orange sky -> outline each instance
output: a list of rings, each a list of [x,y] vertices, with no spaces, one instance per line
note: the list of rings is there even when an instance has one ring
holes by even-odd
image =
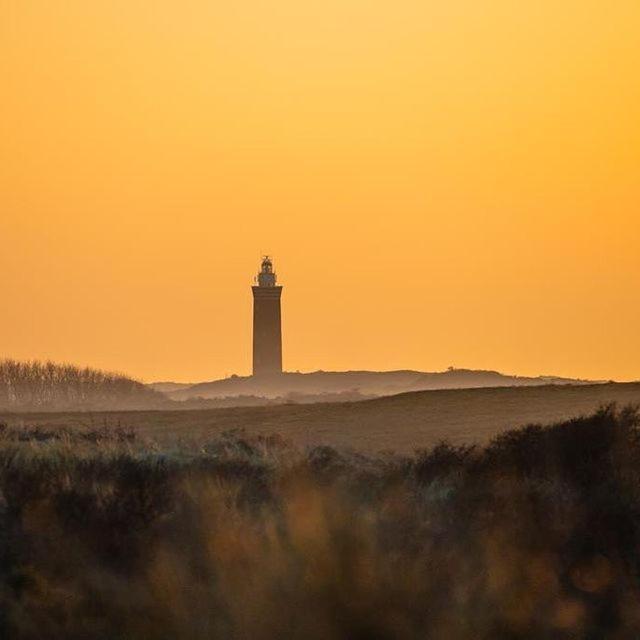
[[[215,0],[0,0],[0,356],[68,361],[124,371],[146,379],[201,380],[250,371],[251,281],[263,252],[272,252],[283,285],[284,357],[286,369],[495,368],[506,372],[625,379],[640,379],[640,3],[636,0],[437,0],[241,0],[230,2]]]

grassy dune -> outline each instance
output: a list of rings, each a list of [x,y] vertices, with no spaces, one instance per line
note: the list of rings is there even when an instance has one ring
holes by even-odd
[[[183,411],[133,411],[81,413],[3,414],[0,419],[12,425],[70,426],[84,428],[121,425],[134,430],[137,434],[164,442],[180,439],[195,440],[212,437],[234,429],[244,429],[248,434],[263,435],[280,434],[299,446],[327,445],[373,452],[384,450],[411,452],[417,447],[428,447],[442,440],[458,443],[484,443],[502,431],[528,423],[548,423],[590,413],[602,405],[615,402],[622,406],[628,404],[640,404],[640,383],[578,386],[557,386],[443,390],[415,392],[360,402],[237,408]]]

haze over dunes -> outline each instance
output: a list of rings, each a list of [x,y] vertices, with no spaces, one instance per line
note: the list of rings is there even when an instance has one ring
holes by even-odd
[[[583,384],[587,382],[550,377],[526,378],[507,376],[494,372],[452,370],[440,373],[424,373],[408,371],[388,372],[317,372],[310,374],[290,373],[267,376],[241,378],[237,376],[222,380],[191,385],[168,382],[146,385],[123,374],[50,362],[0,360],[0,410],[27,411],[87,411],[137,409],[188,409],[227,406],[242,406],[294,402],[308,403],[335,400],[355,400],[413,390],[460,387],[512,386],[550,384]]]

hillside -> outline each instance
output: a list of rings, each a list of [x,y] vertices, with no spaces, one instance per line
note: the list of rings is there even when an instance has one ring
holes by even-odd
[[[422,391],[358,402],[331,403],[304,405],[281,405],[200,410],[140,411],[123,411],[87,414],[74,413],[0,414],[0,420],[12,426],[24,425],[63,426],[121,425],[158,441],[197,440],[208,439],[229,430],[244,429],[250,434],[279,434],[302,446],[321,444],[372,451],[389,450],[407,452],[445,440],[455,443],[485,442],[501,431],[530,423],[546,424],[590,413],[605,404],[615,402],[622,406],[630,404],[640,405],[640,383],[610,383],[598,385],[524,387]]]
[[[224,379],[190,385],[163,382],[150,385],[154,389],[161,391],[174,400],[184,400],[196,398],[210,399],[237,396],[261,396],[269,399],[302,396],[320,397],[327,394],[354,393],[363,396],[385,396],[411,391],[458,388],[537,386],[552,384],[584,384],[588,381],[549,376],[527,377],[506,375],[495,371],[452,369],[442,372],[424,372],[405,370],[383,372],[369,371],[356,371],[336,372],[318,371],[310,373],[286,372],[280,375],[257,377],[232,376]]]

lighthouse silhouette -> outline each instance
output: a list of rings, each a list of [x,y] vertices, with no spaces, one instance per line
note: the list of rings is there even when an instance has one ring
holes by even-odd
[[[254,304],[253,309],[253,376],[261,376],[282,373],[281,299],[282,287],[276,284],[277,280],[272,261],[269,256],[264,256],[261,265],[261,269],[256,278],[256,285],[252,287]]]

